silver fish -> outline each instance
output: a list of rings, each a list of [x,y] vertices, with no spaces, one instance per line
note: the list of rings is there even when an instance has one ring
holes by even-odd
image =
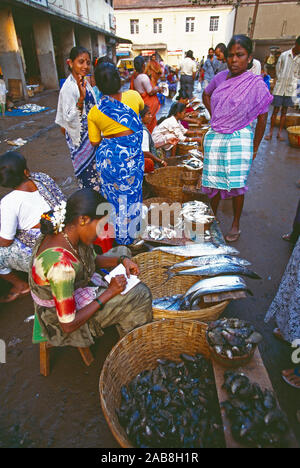
[[[222,264],[214,263],[216,264],[204,266],[192,268],[187,270],[182,270],[177,272],[167,271],[168,277],[166,282],[170,279],[176,276],[187,276],[191,275],[200,276],[206,276],[231,275],[240,275],[249,277],[253,279],[261,279],[261,277],[251,270],[245,267],[234,264],[225,264],[227,265]]]
[[[221,255],[223,254],[238,255],[239,251],[233,247],[229,246],[225,244],[216,245],[208,242],[206,242],[199,244],[188,244],[184,246],[162,246],[154,248],[153,251],[158,250],[175,255],[189,257],[198,257],[206,255]]]
[[[168,268],[168,270],[178,269],[181,268],[198,267],[212,265],[216,263],[225,265],[229,264],[233,264],[241,266],[248,266],[252,264],[248,261],[240,258],[224,254],[226,255],[206,255],[199,257],[194,257],[186,260],[182,262],[177,263]]]
[[[208,294],[224,292],[233,291],[243,290],[249,292],[249,294],[253,295],[251,291],[248,289],[246,284],[244,280],[238,276],[232,275],[228,276],[220,276],[201,280],[196,283],[190,288],[188,289],[182,299],[188,299],[191,303],[197,299],[201,296]]]
[[[181,293],[180,295],[167,296],[160,298],[154,299],[152,302],[152,306],[158,309],[167,310],[180,310],[180,304],[182,297]]]

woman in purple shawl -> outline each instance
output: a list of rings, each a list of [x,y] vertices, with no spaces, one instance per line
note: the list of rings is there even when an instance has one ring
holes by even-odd
[[[231,230],[224,238],[229,242],[238,240],[240,233],[239,224],[244,202],[244,195],[248,189],[246,185],[252,162],[255,158],[266,127],[268,109],[273,98],[262,78],[248,71],[248,66],[251,61],[252,47],[252,40],[245,36],[239,35],[233,37],[227,47],[227,58],[228,70],[218,73],[206,88],[203,95],[203,101],[211,116],[211,129],[207,132],[204,142],[204,161],[202,185],[203,191],[211,200],[212,209],[216,215],[220,199],[233,198],[233,207],[234,217]],[[250,124],[257,118],[257,123],[254,134]]]

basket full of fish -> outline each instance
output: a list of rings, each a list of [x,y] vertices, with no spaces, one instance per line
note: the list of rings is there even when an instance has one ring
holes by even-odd
[[[209,323],[207,331],[207,338],[213,359],[214,359],[224,367],[239,367],[250,362],[253,356],[257,346],[263,339],[262,335],[256,331],[254,326],[246,321],[235,318],[226,318]]]
[[[145,448],[217,448],[225,447],[224,433],[215,381],[205,336],[206,324],[187,320],[165,320],[151,323],[134,330],[120,340],[107,357],[101,372],[99,389],[102,409],[107,422],[114,436],[122,448],[138,447]]]
[[[207,295],[226,292],[247,291],[252,294],[242,276],[247,276],[253,278],[260,278],[257,274],[248,268],[249,262],[236,256],[240,253],[233,247],[223,244],[218,245],[208,242],[204,242],[200,244],[190,244],[183,246],[168,246],[158,247],[149,252],[141,254],[135,257],[135,262],[140,266],[140,279],[150,288],[153,298],[153,317],[157,320],[163,318],[191,318],[206,321],[217,320],[230,301],[218,301],[209,307],[203,298]]]

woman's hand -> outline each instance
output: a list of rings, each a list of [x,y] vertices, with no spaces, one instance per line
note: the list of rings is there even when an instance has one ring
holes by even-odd
[[[79,101],[83,103],[84,99],[85,101],[86,93],[86,89],[87,83],[83,76],[80,75],[76,77],[76,79],[77,83],[80,94],[80,96]]]
[[[168,164],[165,160],[161,160],[161,163],[162,167],[166,167]]]
[[[137,276],[141,273],[140,272],[138,265],[128,258],[125,258],[122,263],[126,270],[127,277],[130,278],[130,274],[132,274]]]
[[[125,290],[127,282],[127,280],[125,276],[123,275],[117,275],[111,279],[111,281],[107,290],[108,291],[111,293],[111,297],[118,295]]]
[[[178,143],[179,139],[177,137],[171,136],[167,138],[167,143],[172,145],[176,145]]]

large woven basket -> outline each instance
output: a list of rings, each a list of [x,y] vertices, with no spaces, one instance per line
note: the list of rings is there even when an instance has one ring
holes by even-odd
[[[187,258],[181,256],[173,255],[159,251],[153,251],[140,254],[134,257],[134,262],[137,263],[140,269],[140,274],[139,278],[149,287],[152,293],[153,299],[185,293],[191,286],[202,278],[198,276],[177,276],[171,279],[166,282],[167,276],[167,268],[178,262],[181,262]],[[159,320],[165,318],[189,319],[200,320],[203,322],[213,321],[218,319],[229,303],[229,301],[223,301],[208,307],[202,299],[199,310],[187,310],[175,311],[153,308],[153,320]]]
[[[292,126],[287,128],[288,136],[290,145],[293,147],[298,148],[300,148],[300,126]]]
[[[294,113],[289,113],[286,115],[285,126],[286,129],[291,126],[299,126],[300,124],[300,114]],[[282,116],[277,116],[276,118],[275,125],[278,126],[280,125],[280,117]]]
[[[150,185],[153,192],[157,197],[160,197],[172,199],[174,201],[182,202],[186,200],[185,194],[182,192],[183,183],[181,179],[181,175],[185,169],[182,167],[171,166],[173,167],[166,167],[157,169],[153,174],[145,174],[146,182]]]
[[[161,358],[179,361],[181,352],[193,355],[199,353],[203,354],[206,358],[210,358],[210,354],[206,339],[206,325],[199,322],[182,320],[164,320],[147,324],[132,331],[117,343],[108,356],[101,371],[99,387],[101,404],[104,415],[110,430],[121,447],[128,448],[133,447],[127,437],[125,430],[121,427],[116,414],[116,408],[119,408],[121,400],[121,387],[127,384],[143,370],[154,369],[157,365],[156,359]]]

